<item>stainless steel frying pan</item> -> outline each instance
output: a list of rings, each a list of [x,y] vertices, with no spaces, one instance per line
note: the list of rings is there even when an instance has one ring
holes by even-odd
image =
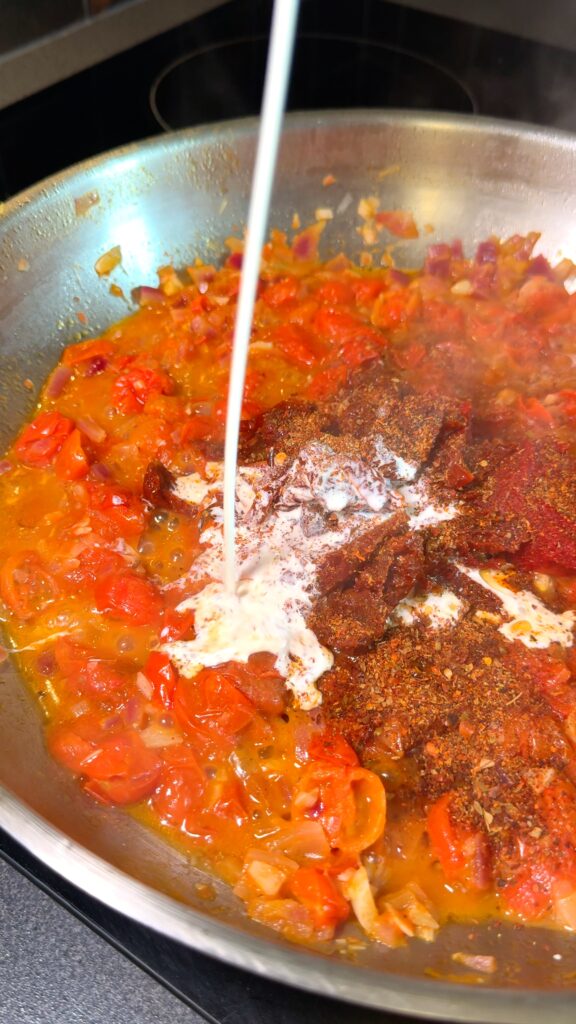
[[[44,749],[39,717],[14,667],[6,661],[0,671],[0,825],[45,863],[100,900],[180,942],[267,977],[348,1001],[446,1020],[539,1023],[544,1013],[557,1024],[574,1020],[576,1003],[576,936],[505,926],[447,926],[435,944],[414,943],[394,952],[370,945],[353,960],[291,946],[247,919],[225,886],[216,885],[217,898],[208,904],[197,894],[203,871],[124,814],[95,806],[48,757]],[[63,346],[79,336],[78,310],[87,314],[90,334],[127,314],[127,304],[109,293],[112,280],[129,296],[131,287],[153,280],[156,267],[171,260],[182,265],[197,255],[217,260],[225,238],[243,226],[257,129],[252,120],[165,136],[106,155],[52,178],[0,207],[0,442],[7,443],[34,405],[34,397],[21,383],[27,377],[39,386]],[[274,225],[287,228],[296,210],[305,224],[319,207],[331,206],[336,214],[325,232],[325,250],[359,251],[356,206],[361,195],[380,194],[383,207],[410,208],[420,224],[434,224],[434,234],[398,247],[404,265],[417,264],[430,240],[461,238],[468,250],[487,235],[542,230],[542,252],[576,258],[576,137],[481,119],[368,112],[295,115],[288,119],[281,152],[273,217]],[[496,955],[498,973],[474,981],[450,959],[454,950]],[[96,277],[95,259],[116,244],[122,246],[122,264],[109,279]],[[328,189],[320,183],[329,171],[338,181]]]

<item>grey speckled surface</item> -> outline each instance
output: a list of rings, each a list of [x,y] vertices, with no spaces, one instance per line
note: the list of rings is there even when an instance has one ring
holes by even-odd
[[[204,1024],[200,1017],[7,864],[0,862],[0,1024]]]

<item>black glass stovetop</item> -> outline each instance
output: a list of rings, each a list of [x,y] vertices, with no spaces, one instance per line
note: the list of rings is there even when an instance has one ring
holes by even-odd
[[[77,917],[137,964],[211,1024],[289,1024],[353,1024],[411,1024],[406,1018],[342,1004],[310,993],[301,992],[221,963],[162,936],[114,911],[87,895],[46,867],[0,829],[0,855]]]
[[[395,106],[478,113],[576,129],[576,106],[573,102],[573,85],[576,81],[576,54],[376,0],[303,0],[294,80],[290,96],[291,108]],[[101,151],[175,127],[257,113],[271,5],[267,0],[236,0],[0,112],[0,200],[44,177]],[[0,833],[0,854],[213,1024],[301,1024],[310,1020],[320,1024],[400,1024],[401,1018],[348,1006],[286,988],[220,963],[155,934],[85,895],[45,867],[5,834]]]

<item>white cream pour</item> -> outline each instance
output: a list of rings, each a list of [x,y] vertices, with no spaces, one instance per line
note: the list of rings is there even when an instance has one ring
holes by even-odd
[[[459,620],[463,609],[463,603],[457,595],[448,589],[438,592],[432,592],[428,594],[404,598],[397,606],[392,617],[406,625],[413,625],[419,617],[424,616],[429,619],[430,626],[435,630],[447,625],[452,626]]]
[[[510,641],[518,640],[527,647],[544,649],[554,642],[566,647],[572,646],[574,641],[573,630],[576,615],[570,610],[557,614],[548,609],[536,595],[529,591],[514,591],[498,580],[498,574],[489,570],[480,571],[457,563],[457,568],[480,586],[498,596],[510,620],[499,627],[499,631]]]
[[[323,556],[402,510],[406,512],[413,529],[419,529],[422,522],[440,522],[456,514],[456,508],[438,508],[430,503],[425,483],[405,484],[406,464],[387,457],[386,464],[397,479],[385,478],[365,464],[335,453],[328,445],[312,441],[281,476],[278,470],[263,466],[240,468],[236,489],[238,585],[233,595],[224,587],[221,508],[218,502],[222,486],[220,464],[208,463],[206,482],[196,474],[179,479],[175,488],[179,498],[210,508],[213,524],[200,538],[206,546],[188,574],[189,581],[210,580],[201,591],[180,604],[180,609],[194,609],[196,637],[190,641],[176,641],[163,647],[184,677],[193,678],[202,667],[212,667],[230,660],[246,662],[251,654],[266,651],[276,656],[276,666],[294,695],[297,705],[308,711],[322,702],[315,682],[333,664],[333,657],[305,624],[317,593],[317,567]],[[328,527],[318,515],[320,526],[310,526],[310,517],[323,510],[336,513],[337,521]]]

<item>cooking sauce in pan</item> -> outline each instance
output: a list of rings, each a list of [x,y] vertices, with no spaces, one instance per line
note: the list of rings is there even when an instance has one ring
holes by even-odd
[[[392,946],[414,937],[430,941],[448,916],[476,919],[491,915],[570,928],[576,926],[576,657],[572,646],[576,589],[575,433],[576,413],[576,301],[563,285],[574,269],[566,260],[553,268],[532,250],[538,237],[487,240],[467,259],[458,243],[431,246],[421,271],[358,267],[343,256],[323,264],[316,253],[321,223],[288,240],[277,232],[265,249],[243,406],[237,507],[242,578],[250,585],[249,560],[266,555],[270,567],[270,632],[280,606],[293,617],[292,648],[221,653],[211,665],[199,655],[198,637],[211,626],[197,614],[222,542],[221,464],[231,344],[243,246],[233,240],[222,267],[162,268],[158,287],[139,289],[139,311],[98,338],[68,347],[45,387],[34,420],[23,429],[1,466],[0,588],[11,644],[44,712],[48,748],[93,799],[129,808],[172,840],[205,856],[245,902],[249,915],[297,941],[327,940],[354,916],[368,937]],[[415,236],[411,216],[360,203],[364,232]]]

